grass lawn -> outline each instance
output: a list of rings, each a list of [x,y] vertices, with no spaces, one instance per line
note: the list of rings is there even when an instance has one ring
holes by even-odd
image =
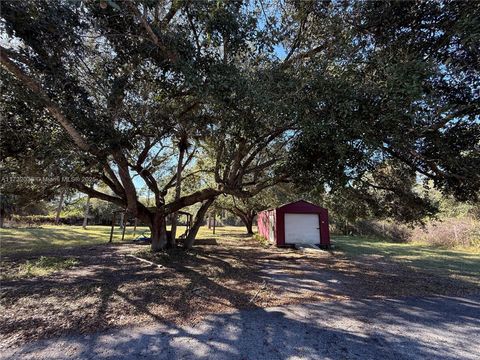
[[[34,253],[43,251],[52,250],[75,246],[104,244],[109,241],[111,231],[109,226],[88,226],[86,230],[79,226],[60,225],[56,226],[52,225],[44,225],[37,228],[12,228],[0,229],[0,249],[2,255],[24,252]],[[231,233],[244,233],[243,227],[217,227],[215,236],[207,227],[201,227],[197,238],[201,240],[209,238],[218,238],[222,236],[227,236]],[[146,232],[147,237],[149,235],[149,231],[147,227],[137,227],[135,235],[133,231],[133,226],[128,226],[125,233],[124,241],[131,241]],[[114,231],[113,242],[116,243],[121,241],[121,230],[117,226]],[[179,226],[177,229],[177,237],[185,231],[185,227]]]
[[[106,226],[90,226],[85,230],[80,226],[58,225],[60,226],[44,225],[37,228],[14,228],[0,229],[1,253],[4,255],[19,252],[35,252],[73,246],[88,245],[96,245],[108,242],[110,235],[110,227]],[[133,239],[133,227],[128,227],[125,236],[126,241]],[[121,230],[116,227],[114,235],[114,241],[119,241],[121,238]],[[146,229],[137,229],[137,236]]]
[[[74,258],[66,257],[52,257],[40,256],[39,258],[28,260],[16,267],[8,267],[4,268],[1,262],[2,270],[0,274],[0,279],[3,280],[17,279],[33,277],[46,276],[56,272],[70,268],[78,265],[78,261]]]
[[[379,239],[355,236],[332,236],[332,242],[337,250],[344,252],[347,256],[356,257],[364,255],[377,255],[386,256],[392,260],[418,269],[450,275],[465,277],[476,282],[480,282],[480,248],[448,249],[432,246],[422,243],[395,243],[389,242]]]
[[[344,253],[348,256],[355,257],[363,255],[378,255],[385,256],[397,262],[423,270],[438,272],[447,275],[457,275],[480,279],[480,249],[476,248],[464,249],[447,249],[435,247],[420,243],[394,243],[369,237],[333,236],[332,241],[336,249]],[[110,226],[90,226],[85,230],[80,226],[58,225],[60,226],[45,225],[37,228],[0,229],[1,255],[7,255],[18,253],[33,253],[84,245],[99,245],[108,242],[110,235]],[[243,227],[217,227],[215,236],[207,227],[202,227],[199,232],[198,237],[199,242],[206,239],[219,239],[244,233]],[[145,227],[138,227],[134,235],[132,226],[128,226],[125,235],[125,241],[130,241],[149,230]],[[118,243],[121,238],[121,229],[115,227],[113,242]],[[178,227],[178,234],[184,233],[184,227]]]

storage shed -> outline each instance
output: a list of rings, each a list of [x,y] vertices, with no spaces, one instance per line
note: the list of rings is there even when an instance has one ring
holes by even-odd
[[[257,218],[259,234],[280,247],[287,246],[291,246],[295,244],[310,244],[317,245],[325,249],[330,247],[330,240],[328,218],[328,210],[303,200],[300,200],[295,202],[283,205],[277,208],[263,211],[258,214]]]

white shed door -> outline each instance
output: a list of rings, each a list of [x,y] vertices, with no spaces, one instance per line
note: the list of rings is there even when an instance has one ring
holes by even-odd
[[[293,214],[285,213],[285,242],[289,243],[320,244],[319,218],[318,214]]]

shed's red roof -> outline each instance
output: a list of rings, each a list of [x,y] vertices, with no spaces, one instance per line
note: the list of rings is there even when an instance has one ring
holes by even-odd
[[[283,204],[275,208],[270,208],[262,211],[269,211],[282,208],[286,208],[292,206],[292,207],[299,206],[311,207],[311,208],[316,210],[321,209],[326,209],[305,200],[301,199],[290,203]]]

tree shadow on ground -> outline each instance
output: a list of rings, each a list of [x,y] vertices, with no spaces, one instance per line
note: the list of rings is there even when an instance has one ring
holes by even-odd
[[[151,322],[171,323],[170,327],[181,329],[180,324],[192,324],[208,314],[245,309],[255,309],[262,317],[263,311],[259,307],[309,301],[345,298],[362,299],[366,298],[420,294],[451,294],[453,290],[445,286],[442,278],[422,278],[416,273],[401,271],[382,259],[371,265],[333,258],[327,255],[314,259],[291,252],[255,250],[248,246],[233,248],[202,246],[187,252],[175,250],[158,255],[153,261],[163,264],[161,268],[140,262],[122,253],[123,247],[114,247],[99,247],[93,252],[81,248],[72,253],[81,260],[82,266],[75,271],[58,274],[45,278],[12,281],[2,284],[7,291],[0,300],[12,316],[3,323],[1,330],[5,337],[16,333],[20,342],[71,333],[93,333],[98,330]],[[356,343],[355,334],[346,334]],[[462,282],[457,282],[455,286],[462,289]]]
[[[8,318],[5,312],[0,330],[3,336],[17,335],[17,340],[23,341],[73,332],[91,332],[111,327],[133,324],[144,321],[191,321],[211,312],[231,310],[240,308],[255,307],[247,290],[259,287],[262,281],[261,277],[253,271],[240,273],[246,267],[241,261],[231,265],[228,261],[210,255],[204,251],[190,252],[174,251],[163,261],[164,266],[160,268],[146,264],[135,259],[116,252],[114,248],[103,248],[94,256],[88,253],[83,255],[75,254],[82,264],[78,269],[42,278],[22,279],[13,280],[2,283],[2,292],[1,303],[9,311]],[[124,321],[118,321],[118,317],[125,317]]]
[[[381,302],[369,300],[341,303],[312,304],[288,308],[258,309],[210,316],[196,326],[181,326],[166,324],[137,329],[133,328],[87,336],[75,336],[53,341],[45,341],[28,345],[13,354],[18,357],[45,356],[60,358],[69,356],[81,359],[99,358],[108,359],[124,358],[171,359],[280,359],[292,358],[321,359],[327,358],[388,359],[418,358],[439,359],[474,358],[473,343],[466,346],[464,340],[473,339],[480,325],[480,298],[472,299],[437,298],[389,300]],[[451,337],[453,331],[457,336]]]

